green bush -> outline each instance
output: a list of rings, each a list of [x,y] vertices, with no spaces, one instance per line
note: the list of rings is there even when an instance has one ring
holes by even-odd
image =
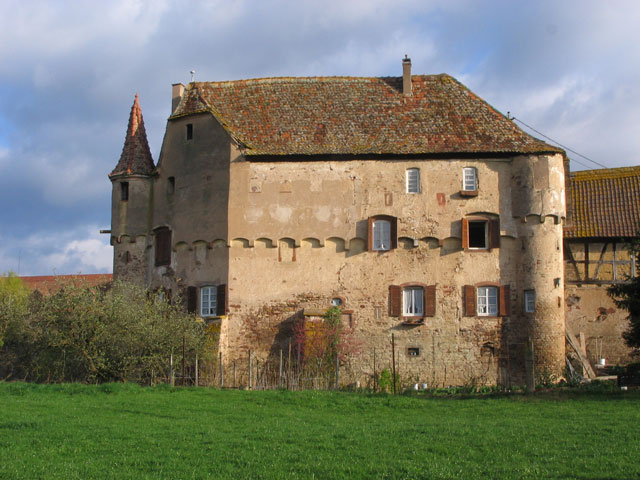
[[[156,378],[168,376],[168,358],[171,352],[182,352],[183,342],[189,359],[197,353],[202,358],[205,352],[206,336],[204,324],[196,322],[195,316],[184,313],[179,306],[169,304],[166,300],[160,301],[139,286],[114,281],[110,288],[66,284],[56,293],[50,296],[30,295],[19,312],[13,312],[6,324],[4,344],[0,350],[0,378],[19,379],[40,382],[78,382],[97,383],[130,381],[149,384]],[[0,306],[7,303],[7,294],[0,290]]]

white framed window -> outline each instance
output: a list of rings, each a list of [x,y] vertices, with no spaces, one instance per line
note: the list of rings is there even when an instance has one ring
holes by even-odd
[[[373,251],[383,251],[391,249],[391,225],[389,221],[385,220],[375,220],[372,227],[373,243]]]
[[[200,292],[200,313],[202,317],[208,317],[217,315],[217,287],[213,286],[207,286],[205,287],[201,287]]]
[[[406,193],[420,193],[420,168],[410,168],[406,170]]]
[[[403,316],[409,317],[414,316],[424,316],[424,300],[425,296],[423,287],[405,287],[403,290]]]
[[[477,287],[477,316],[496,316],[498,313],[498,287],[486,286],[486,287]]]
[[[464,167],[463,170],[463,191],[477,191],[477,171],[475,167]]]
[[[533,290],[525,290],[524,293],[524,309],[526,313],[531,313],[535,312],[535,291]]]

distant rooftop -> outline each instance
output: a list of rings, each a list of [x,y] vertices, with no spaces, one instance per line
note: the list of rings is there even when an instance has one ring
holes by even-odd
[[[106,285],[113,280],[113,274],[79,274],[77,275],[38,276],[23,276],[19,277],[27,288],[33,291],[37,290],[44,294],[54,294],[66,285],[83,286],[93,286]]]
[[[624,167],[617,168],[570,172],[572,216],[572,226],[565,228],[564,237],[569,238],[602,237],[637,237],[640,230],[640,167]]]

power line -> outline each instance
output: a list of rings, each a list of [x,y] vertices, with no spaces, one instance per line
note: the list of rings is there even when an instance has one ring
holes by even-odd
[[[603,168],[609,168],[607,166],[595,161],[576,151],[570,148],[551,138],[534,128],[522,121],[512,116],[511,119],[516,121],[550,141],[565,149],[566,150],[571,152]],[[573,160],[577,163],[588,168],[592,168],[574,159]]]

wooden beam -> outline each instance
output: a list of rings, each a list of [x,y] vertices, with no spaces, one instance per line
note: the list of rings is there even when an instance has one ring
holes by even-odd
[[[585,373],[589,379],[595,379],[597,375],[593,369],[587,357],[583,353],[578,340],[572,333],[565,329],[565,335],[567,340],[576,353]]]

